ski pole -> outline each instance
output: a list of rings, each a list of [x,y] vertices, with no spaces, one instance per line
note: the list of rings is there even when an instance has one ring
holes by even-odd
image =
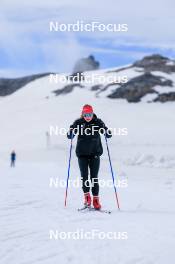
[[[115,194],[116,199],[118,208],[120,210],[119,202],[118,197],[117,190],[115,184],[114,175],[113,171],[112,164],[111,160],[110,155],[108,144],[107,138],[105,133],[104,135],[105,137],[106,144],[108,155],[110,167],[112,177],[113,183]]]
[[[72,151],[73,139],[73,135],[71,138],[71,142],[69,156],[68,170],[67,179],[66,188],[65,197],[65,201],[64,204],[66,208],[67,202],[67,197],[68,191],[69,181],[70,171],[71,159]]]

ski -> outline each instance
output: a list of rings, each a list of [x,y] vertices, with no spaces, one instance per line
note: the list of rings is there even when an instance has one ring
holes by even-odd
[[[78,211],[83,211],[87,209],[91,209],[89,208],[91,207],[85,206],[81,208],[78,208]]]
[[[99,210],[92,207],[87,209],[89,209],[89,211],[97,211],[97,212],[111,214],[112,212],[112,211],[104,209],[101,209]]]
[[[113,211],[102,209],[98,210],[92,207],[85,206],[81,208],[78,208],[79,213],[80,212],[83,211],[96,211],[97,212],[111,214],[112,212]]]

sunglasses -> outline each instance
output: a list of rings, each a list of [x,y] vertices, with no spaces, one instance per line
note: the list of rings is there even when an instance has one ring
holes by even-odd
[[[84,118],[88,117],[89,117],[89,118],[93,116],[93,113],[87,113],[83,114],[83,117],[86,117]]]

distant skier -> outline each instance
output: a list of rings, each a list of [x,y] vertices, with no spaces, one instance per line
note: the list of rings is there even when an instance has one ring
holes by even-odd
[[[76,150],[76,154],[78,158],[78,162],[80,170],[82,182],[82,187],[84,194],[84,205],[90,207],[92,202],[95,209],[100,210],[101,206],[99,199],[99,187],[98,174],[100,166],[100,156],[102,155],[103,151],[100,134],[105,134],[107,138],[112,137],[111,132],[105,125],[103,121],[97,117],[93,110],[92,106],[88,105],[84,105],[82,111],[81,118],[77,119],[70,127],[70,129],[67,135],[69,139],[73,138],[77,133],[78,135]],[[91,201],[90,188],[88,173],[89,169],[90,171],[91,189],[93,197],[93,202]]]
[[[15,167],[16,158],[16,154],[14,150],[11,152],[11,167]]]
[[[50,144],[51,146],[50,141],[50,135],[48,131],[46,131],[46,147],[49,148],[50,148]]]

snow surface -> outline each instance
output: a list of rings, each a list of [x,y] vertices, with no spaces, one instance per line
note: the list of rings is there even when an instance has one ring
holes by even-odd
[[[170,103],[163,104],[159,103],[153,104],[144,103],[136,104],[129,104],[123,100],[112,100],[105,98],[95,98],[94,94],[87,89],[76,88],[71,94],[55,97],[52,91],[61,87],[60,85],[49,85],[48,76],[29,84],[14,94],[0,100],[0,121],[1,125],[0,150],[0,167],[1,187],[0,212],[0,264],[55,264],[60,263],[107,264],[155,264],[174,263],[175,255],[174,247],[175,241],[175,127],[175,103]],[[82,105],[86,103],[92,104],[96,113],[109,127],[128,128],[128,136],[115,136],[108,141],[115,175],[119,181],[125,180],[128,184],[127,188],[122,187],[118,188],[121,211],[117,209],[113,188],[101,187],[100,195],[103,208],[113,210],[111,215],[95,212],[83,213],[77,212],[77,208],[82,207],[83,197],[81,189],[70,186],[68,194],[68,206],[64,209],[64,200],[65,188],[50,186],[50,179],[66,180],[67,174],[67,168],[70,142],[65,136],[54,136],[50,138],[50,146],[46,145],[46,133],[50,126],[68,127],[80,114]],[[109,240],[111,239],[58,240],[50,239],[49,234],[50,230],[67,231],[77,231],[77,229],[87,231],[95,229],[105,232],[127,232],[128,239]],[[101,167],[99,175],[101,180],[111,180],[109,165],[104,139],[103,138],[104,154],[101,159]],[[75,150],[75,139],[71,167],[71,180],[79,178],[79,172]],[[15,148],[17,155],[17,167],[12,170],[9,166],[10,152]]]

